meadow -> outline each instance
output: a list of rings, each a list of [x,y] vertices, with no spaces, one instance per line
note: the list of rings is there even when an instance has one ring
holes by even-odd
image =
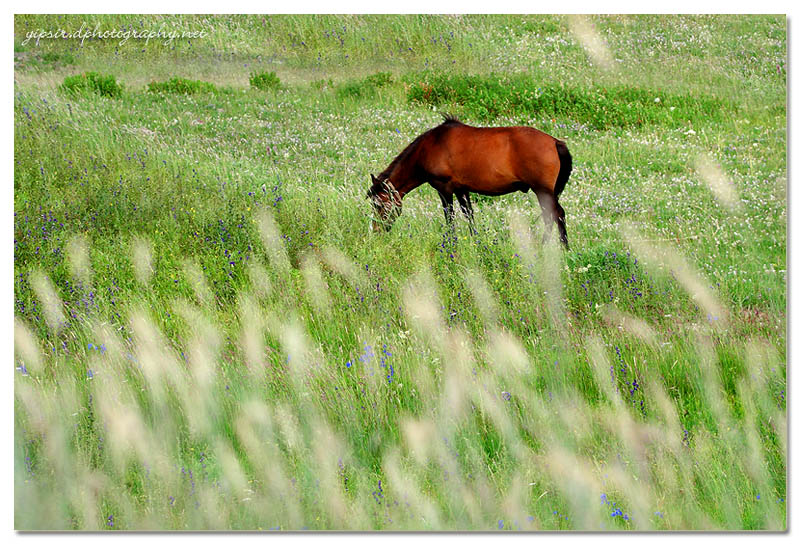
[[[14,517],[16,530],[418,530],[538,531],[787,530],[786,270],[787,208],[786,17],[778,16],[140,16],[16,15],[14,22]],[[416,136],[440,123],[445,111],[474,126],[531,125],[567,142],[575,164],[562,198],[571,250],[543,243],[539,206],[531,194],[473,198],[478,233],[472,236],[462,215],[448,231],[436,192],[425,186],[408,195],[391,232],[370,233],[369,182]],[[205,38],[148,41],[26,39],[35,29],[79,28],[206,30]]]

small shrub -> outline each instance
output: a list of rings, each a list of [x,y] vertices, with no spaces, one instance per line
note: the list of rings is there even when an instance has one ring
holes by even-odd
[[[156,93],[179,94],[213,93],[217,92],[217,88],[213,83],[197,80],[192,80],[176,77],[174,77],[166,81],[160,82],[152,82],[148,84],[148,91]]]
[[[312,88],[318,91],[324,91],[329,89],[333,87],[333,80],[330,78],[326,79],[320,79],[312,81],[311,84]]]
[[[377,89],[381,88],[393,83],[394,79],[390,72],[378,72],[362,79],[346,83],[337,89],[337,95],[341,98],[353,98],[357,99],[374,97],[377,93]]]
[[[41,55],[41,60],[45,63],[49,63],[54,64],[58,63],[66,65],[73,65],[76,63],[75,59],[73,55],[69,53],[63,53],[61,54],[53,52],[46,52]]]
[[[393,82],[393,77],[391,73],[387,72],[379,72],[366,77],[363,81],[365,85],[377,88],[383,87]]]
[[[115,75],[106,75],[95,72],[86,72],[86,73],[66,77],[60,87],[64,91],[73,94],[80,94],[93,93],[112,98],[119,97],[122,92],[122,85],[116,81]]]
[[[279,88],[281,83],[275,72],[265,72],[257,73],[253,72],[250,76],[250,86],[260,90],[267,90]]]
[[[678,94],[624,85],[604,87],[570,87],[554,83],[544,84],[527,75],[503,75],[477,76],[422,73],[405,79],[408,84],[407,97],[409,101],[434,106],[451,106],[451,112],[482,120],[491,120],[503,116],[537,117],[543,115],[570,119],[597,129],[607,129],[616,127],[651,125],[680,126],[688,122],[715,121],[736,109],[734,104],[710,96]]]

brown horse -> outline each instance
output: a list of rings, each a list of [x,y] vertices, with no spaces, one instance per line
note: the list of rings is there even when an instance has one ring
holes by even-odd
[[[382,225],[387,231],[402,210],[402,199],[407,193],[426,182],[437,190],[441,199],[447,224],[451,225],[453,218],[453,195],[457,198],[462,211],[469,221],[471,231],[474,232],[473,215],[469,194],[501,195],[516,191],[534,190],[543,212],[546,242],[554,220],[558,226],[561,242],[568,249],[564,210],[557,201],[572,171],[572,158],[564,142],[533,128],[520,126],[512,127],[482,128],[469,126],[450,116],[446,116],[443,123],[419,136],[401,152],[381,174],[372,177],[372,186],[367,193],[377,214],[371,226],[377,231]]]

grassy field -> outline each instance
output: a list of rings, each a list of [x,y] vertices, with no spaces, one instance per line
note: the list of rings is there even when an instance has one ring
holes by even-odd
[[[785,530],[787,526],[786,328],[787,152],[785,16],[607,16],[582,19],[554,16],[48,16],[15,16],[14,128],[15,524],[17,530]],[[471,235],[461,215],[449,233],[435,191],[425,186],[406,196],[403,213],[389,234],[369,233],[368,181],[416,136],[440,122],[444,111],[478,126],[531,125],[566,141],[574,158],[574,172],[562,196],[572,251],[542,244],[535,196],[475,197],[477,235]],[[149,41],[28,39],[33,30],[77,29],[204,30],[205,38]]]

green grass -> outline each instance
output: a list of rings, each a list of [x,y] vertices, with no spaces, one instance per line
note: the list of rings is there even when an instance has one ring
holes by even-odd
[[[87,72],[82,74],[66,77],[60,87],[64,92],[70,94],[93,93],[110,98],[118,98],[122,93],[123,87],[116,80],[115,76],[106,74],[102,74],[95,72]]]
[[[213,93],[217,92],[216,86],[211,83],[203,81],[175,77],[166,81],[158,82],[152,82],[148,84],[148,91],[155,93],[183,94],[187,95],[201,93]]]
[[[591,18],[616,60],[613,74],[595,68],[561,16],[214,16],[89,16],[87,25],[215,29],[207,38],[160,43],[22,41],[29,29],[73,25],[84,16],[16,16],[14,105],[15,521],[16,529],[181,530],[216,529],[669,530],[786,529],[786,19],[760,16],[612,16]],[[391,233],[369,234],[368,174],[380,172],[417,135],[440,122],[444,111],[477,125],[531,125],[567,141],[575,163],[562,199],[572,251],[562,254],[540,244],[542,224],[535,197],[521,194],[474,199],[478,234],[472,236],[459,214],[454,241],[445,228],[438,197],[429,186],[410,193]],[[736,189],[742,206],[732,213],[709,189],[696,166],[698,155],[711,157]],[[88,72],[114,74],[124,90],[109,101],[95,92],[62,92],[62,82]],[[683,259],[725,315],[712,315],[674,259]],[[250,77],[273,73],[264,80],[281,82],[265,92]],[[668,248],[653,258],[642,245]]]
[[[280,80],[274,72],[265,72],[255,73],[255,72],[250,75],[250,86],[257,89],[264,90],[274,89],[280,87]]]
[[[414,75],[406,78],[411,81],[407,94],[409,101],[440,107],[447,107],[460,114],[484,121],[492,121],[500,117],[513,118],[538,116],[544,114],[553,117],[568,118],[596,129],[606,129],[649,124],[676,127],[699,122],[717,122],[736,114],[736,104],[706,96],[694,96],[624,85],[596,87],[568,87],[557,84],[541,84],[537,78],[521,75],[492,75],[486,76],[425,73],[420,76]]]
[[[393,83],[393,77],[391,73],[387,72],[377,72],[377,73],[367,76],[362,79],[354,81],[349,81],[341,85],[336,92],[340,98],[363,99],[373,99],[378,95],[378,90]]]

